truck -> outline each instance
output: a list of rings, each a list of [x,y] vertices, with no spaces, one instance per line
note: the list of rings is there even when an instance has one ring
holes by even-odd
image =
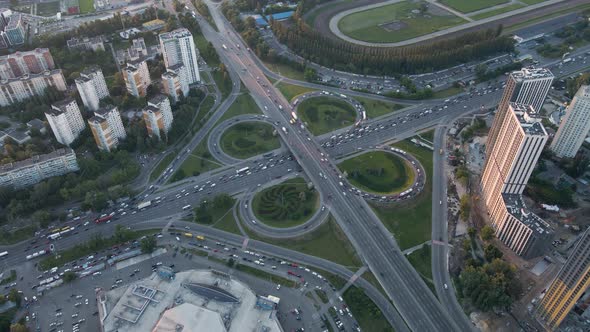
[[[247,172],[249,169],[249,167],[246,167],[236,170],[236,174],[239,174]]]
[[[114,217],[110,215],[106,215],[108,216],[100,217],[95,219],[94,222],[98,224],[99,223],[107,222],[108,221],[112,219]]]
[[[565,64],[566,64],[572,61],[572,58],[566,58],[564,59],[563,59],[562,63]]]
[[[298,120],[297,114],[293,111],[292,110],[291,114],[294,120]]]
[[[139,203],[137,207],[138,210],[140,210],[148,207],[151,206],[151,201],[146,201]]]

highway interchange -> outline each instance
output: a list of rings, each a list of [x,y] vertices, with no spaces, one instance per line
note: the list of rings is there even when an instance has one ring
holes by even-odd
[[[257,156],[243,161],[233,161],[232,166],[220,169],[170,185],[164,185],[164,174],[155,182],[158,192],[149,194],[148,199],[159,196],[161,201],[157,208],[126,215],[109,224],[77,226],[76,236],[65,237],[55,242],[57,251],[69,248],[98,232],[107,235],[113,233],[115,225],[122,224],[137,229],[168,228],[172,223],[179,228],[189,227],[208,236],[225,240],[236,245],[243,245],[284,258],[323,268],[328,271],[349,278],[353,274],[345,268],[324,260],[217,230],[177,220],[183,216],[182,207],[188,205],[196,206],[200,202],[219,193],[240,194],[247,190],[255,190],[259,185],[279,182],[297,172],[305,174],[318,188],[329,210],[352,241],[363,260],[379,280],[399,312],[371,285],[362,279],[356,281],[381,309],[396,330],[468,330],[472,328],[455,298],[454,292],[443,288],[444,284],[452,285],[447,271],[447,245],[433,245],[433,276],[440,303],[434,297],[398,249],[394,239],[372,212],[364,200],[353,194],[347,194],[339,188],[339,173],[334,165],[337,160],[361,150],[374,148],[384,143],[413,136],[417,131],[447,123],[466,113],[494,107],[501,94],[500,84],[478,90],[470,95],[463,94],[447,102],[439,100],[422,102],[398,112],[365,122],[358,127],[340,130],[338,135],[330,134],[314,137],[305,130],[296,129],[289,125],[290,113],[279,109],[278,104],[286,110],[290,109],[290,103],[266,80],[265,74],[276,79],[277,74],[271,72],[252,55],[218,11],[211,7],[220,33],[208,28],[208,24],[199,18],[205,37],[213,41],[222,59],[228,66],[233,83],[231,96],[221,103],[218,110],[186,148],[191,151],[202,141],[234,100],[239,90],[238,79],[242,80],[269,120],[289,128],[288,135],[281,131],[282,141],[294,154],[278,149],[273,157],[283,161],[263,170],[259,165],[266,162]],[[446,184],[442,175],[442,163],[444,156],[434,152],[433,197],[433,218],[432,239],[447,244],[446,215]],[[565,65],[555,62],[548,64],[557,76],[566,76],[586,68],[584,48],[573,54],[577,61]],[[12,254],[2,261],[7,266],[19,265],[30,251],[28,242],[6,247]],[[283,81],[349,96],[366,96],[366,94],[278,77]],[[445,146],[443,129],[438,128],[435,133],[435,151]],[[249,175],[236,176],[236,170],[246,166],[259,170]],[[178,167],[190,153],[182,153],[170,167]],[[327,210],[314,226],[303,232],[312,230],[326,218]],[[231,46],[229,52],[220,48],[223,43]],[[371,96],[383,100],[392,100],[384,97]],[[353,138],[344,136],[354,132]],[[39,242],[37,249],[44,246]],[[259,81],[266,82],[262,87]],[[237,44],[243,45],[239,50]]]

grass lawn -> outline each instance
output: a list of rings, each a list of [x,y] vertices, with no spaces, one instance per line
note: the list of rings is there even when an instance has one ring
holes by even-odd
[[[440,0],[441,3],[453,8],[454,9],[464,13],[472,12],[497,5],[509,2],[509,0]]]
[[[355,157],[344,160],[338,166],[341,171],[348,174],[347,180],[353,185],[362,190],[375,193],[380,193],[389,194],[401,192],[411,186],[414,180],[414,174],[409,164],[403,159],[391,153],[380,151],[374,151],[365,153]]]
[[[328,303],[329,300],[327,296],[326,292],[320,289],[316,289],[315,292],[320,300],[324,303]]]
[[[525,7],[526,6],[524,6],[520,4],[512,4],[505,7],[478,14],[470,17],[475,20],[478,20],[490,17],[508,12]]]
[[[421,276],[429,288],[436,294],[432,278],[431,250],[431,248],[429,245],[425,245],[421,249],[417,250],[410,254],[406,256],[406,257],[410,263],[414,268]]]
[[[197,176],[202,173],[210,171],[215,169],[221,167],[221,165],[210,153],[207,148],[206,141],[207,143],[208,135],[201,142],[192,152],[182,164],[177,172],[181,170],[186,177],[191,176]],[[176,176],[172,175],[171,179],[180,180],[184,177]]]
[[[290,66],[285,64],[277,63],[264,62],[264,65],[272,71],[288,78],[304,81],[304,75],[303,71],[298,70]]]
[[[211,217],[210,222],[206,223],[200,221],[206,218],[199,218],[199,212],[197,211],[199,207],[196,205],[192,207],[195,213],[195,217],[194,222],[205,225],[214,225],[218,222],[221,222],[225,217],[229,216],[233,217],[232,209],[235,204],[235,199],[232,198],[230,203],[223,207],[217,207],[213,204],[207,204],[208,208],[207,208],[205,213]],[[211,199],[206,199],[209,201],[215,200],[215,196]]]
[[[313,11],[308,14],[310,15],[305,15],[305,22],[309,25],[313,27],[317,16],[322,13],[333,8],[333,7],[341,5],[343,3],[347,3],[355,1],[353,0],[346,0],[342,1],[329,3],[326,3],[325,5],[318,9],[312,10]]]
[[[313,231],[300,237],[280,240],[262,237],[246,229],[250,238],[304,253],[325,259],[341,265],[345,266],[354,270],[363,265],[358,257],[354,248],[344,233],[331,216],[330,219]],[[337,288],[341,288],[346,283],[341,278],[316,269],[317,272],[323,275],[327,279]]]
[[[330,97],[321,96],[307,99],[301,102],[297,108],[297,112],[302,121],[306,124],[311,133],[315,135],[320,135],[347,126],[352,125],[356,119],[356,112],[353,106],[342,100]]]
[[[384,224],[395,236],[399,246],[403,250],[430,240],[431,230],[432,208],[432,172],[433,168],[432,155],[433,152],[425,148],[416,146],[408,140],[393,144],[393,146],[400,148],[415,156],[422,164],[427,174],[427,179],[424,190],[416,197],[409,200],[385,206],[371,204],[374,210]]]
[[[521,22],[511,25],[503,30],[503,34],[509,34],[524,27],[526,27],[534,24],[540,22],[556,17],[564,15],[568,13],[577,12],[581,12],[587,9],[590,9],[590,4],[584,4],[553,12],[547,15],[533,18],[532,19]]]
[[[37,3],[37,15],[42,16],[52,16],[56,14],[56,13],[60,11],[60,5],[59,1],[55,1],[57,2],[45,2]],[[92,5],[92,0],[90,0],[90,1]]]
[[[405,107],[404,105],[397,104],[361,97],[353,97],[362,104],[366,111],[368,118],[374,118],[397,111]]]
[[[213,223],[213,228],[219,229],[228,232],[240,235],[242,235],[238,226],[231,210],[230,209],[229,213],[225,214],[222,218]]]
[[[446,89],[438,91],[435,91],[430,99],[441,99],[453,96],[462,92],[463,92],[463,88],[451,87]]]
[[[2,232],[0,235],[0,245],[8,245],[17,243],[33,237],[36,230],[36,226],[27,226],[11,232]]]
[[[80,14],[88,13],[90,12],[94,12],[95,10],[95,9],[93,5],[93,0],[79,0],[79,4]]]
[[[248,114],[262,114],[262,112],[249,93],[241,93],[227,111],[223,115],[218,121],[215,125],[217,125],[226,120],[239,115]]]
[[[252,208],[257,219],[269,226],[283,228],[299,225],[307,221],[315,212],[319,206],[319,195],[315,189],[308,189],[306,181],[302,178],[298,178],[286,180],[280,184],[265,189],[255,195],[252,201]]]
[[[350,14],[342,18],[338,23],[339,29],[346,35],[355,39],[370,42],[397,42],[434,32],[458,25],[466,22],[465,20],[450,13],[447,15],[433,15],[432,13],[420,14],[413,14],[412,11],[419,8],[419,3],[406,1],[382,6]]]
[[[280,284],[287,287],[294,287],[298,284],[295,281],[269,273],[247,265],[238,264],[235,268],[236,270],[253,275],[254,276],[276,284]]]
[[[522,2],[528,5],[531,5],[547,1],[548,0],[519,0]]]
[[[377,288],[386,298],[387,296],[383,288],[373,273],[369,270],[364,273],[363,273],[362,277],[367,281]]]
[[[164,157],[158,164],[154,169],[150,175],[150,180],[152,181],[162,174],[162,173],[170,164],[174,159],[176,155],[177,154],[173,151]]]
[[[315,89],[312,89],[300,86],[279,82],[276,86],[279,90],[285,97],[288,101],[292,100],[297,96],[311,91],[315,91]]]
[[[257,155],[276,149],[280,147],[279,138],[273,135],[274,128],[270,124],[266,123],[251,121],[253,122],[243,122],[235,124],[226,130],[223,134],[220,141],[220,146],[224,152],[233,157],[241,159],[245,159]]]
[[[220,71],[215,71],[211,73],[213,78],[221,93],[222,97],[222,99],[224,99],[231,93],[232,87],[232,82],[229,76],[229,75],[225,79]]]
[[[363,290],[352,285],[350,288],[346,290],[342,296],[363,331],[393,332],[393,329],[378,307],[374,303],[364,292]]]

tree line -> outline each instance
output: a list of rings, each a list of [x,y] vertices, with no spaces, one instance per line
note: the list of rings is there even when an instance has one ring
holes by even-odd
[[[456,65],[501,52],[512,52],[514,48],[514,41],[506,36],[501,36],[502,28],[488,29],[463,34],[455,38],[451,38],[422,45],[413,45],[404,47],[386,48],[362,46],[329,38],[311,28],[297,15],[298,10],[294,16],[295,23],[288,25],[271,20],[271,28],[280,42],[286,45],[294,52],[306,59],[324,66],[340,70],[365,74],[384,75],[409,74],[413,73],[428,72]]]

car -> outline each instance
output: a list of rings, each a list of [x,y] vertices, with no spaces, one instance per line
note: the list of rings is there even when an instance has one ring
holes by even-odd
[[[89,304],[89,300],[86,298],[85,300],[85,304],[88,305]]]
[[[448,285],[446,283],[442,286],[444,286],[444,289],[448,289]]]
[[[277,284],[276,290],[280,290],[281,286],[280,284]]]

